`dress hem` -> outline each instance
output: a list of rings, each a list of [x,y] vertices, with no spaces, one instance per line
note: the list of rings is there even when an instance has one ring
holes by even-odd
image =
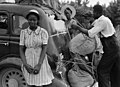
[[[29,84],[27,85],[32,85],[39,86],[48,85],[52,83],[52,81],[54,78],[53,76],[53,79],[52,78],[49,82],[38,84]]]

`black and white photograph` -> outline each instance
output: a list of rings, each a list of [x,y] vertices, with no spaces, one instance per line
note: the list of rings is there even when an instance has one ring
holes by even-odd
[[[120,87],[120,0],[0,0],[0,87]]]

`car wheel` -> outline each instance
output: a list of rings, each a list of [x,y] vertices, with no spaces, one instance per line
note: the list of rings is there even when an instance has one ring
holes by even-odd
[[[4,68],[6,69],[2,69],[0,72],[0,87],[27,87],[27,86],[26,82],[22,73],[19,69],[15,68]]]

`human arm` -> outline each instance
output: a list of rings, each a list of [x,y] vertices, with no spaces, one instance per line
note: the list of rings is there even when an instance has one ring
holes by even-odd
[[[24,34],[25,36],[24,31],[21,31],[20,38],[20,44],[19,48],[20,52],[20,55],[23,65],[29,73],[32,73],[33,69],[28,63],[27,65],[26,56],[25,58],[25,53],[26,47],[24,46],[25,38]]]
[[[85,29],[82,24],[79,23],[76,19],[72,19],[70,22],[71,28],[71,30],[78,31],[83,33],[87,35],[88,35],[87,32],[88,34],[88,29]]]
[[[19,50],[20,48],[20,56],[24,66],[25,64],[26,66],[27,62],[25,56],[25,47],[21,45],[20,44]]]
[[[74,23],[73,25],[72,23],[72,27],[75,29],[76,29],[85,34],[88,36],[88,29],[86,29],[79,25]]]
[[[41,53],[38,64],[34,67],[34,74],[38,74],[40,70],[44,60],[46,54],[47,46],[48,45],[42,45],[42,49]]]
[[[40,57],[38,63],[34,68],[35,74],[39,73],[40,70],[46,55],[47,48],[48,38],[48,34],[46,30],[43,30],[42,34],[41,32],[42,36],[41,34],[43,43],[41,47],[42,47],[41,54],[40,52]]]
[[[26,66],[27,62],[25,56],[25,34],[24,30],[21,30],[20,35],[20,41],[19,46],[20,56],[24,66],[25,64]]]
[[[101,20],[96,23],[94,25],[91,29],[86,29],[81,26],[76,24],[72,24],[72,27],[74,27],[78,29],[83,33],[92,38],[96,36],[98,33],[103,31],[106,27],[106,22],[102,20]]]

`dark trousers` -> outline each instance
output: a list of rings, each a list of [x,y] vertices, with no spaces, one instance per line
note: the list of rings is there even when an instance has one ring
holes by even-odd
[[[103,47],[103,49],[104,53],[102,58],[98,66],[97,71],[98,77],[98,81],[99,87],[120,87],[120,58],[119,53],[120,55],[119,50],[119,48],[117,43],[116,38],[115,36],[113,36],[106,38],[102,38],[101,40]]]

